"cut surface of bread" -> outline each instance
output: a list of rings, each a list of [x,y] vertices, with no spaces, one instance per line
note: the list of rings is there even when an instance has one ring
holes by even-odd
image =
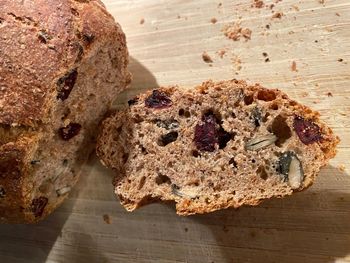
[[[335,147],[340,139],[319,119],[319,114],[289,98],[286,94],[276,89],[266,89],[257,84],[251,86],[242,81],[233,80],[218,82],[208,81],[197,87],[187,90],[176,87],[160,88],[141,95],[129,101],[129,108],[105,119],[98,140],[97,153],[105,166],[112,168],[116,171],[115,191],[124,207],[130,211],[150,202],[159,200],[176,202],[177,213],[183,215],[209,212],[230,207],[239,207],[243,205],[257,205],[261,200],[273,197],[282,197],[304,189],[312,184],[319,171],[336,153]]]
[[[36,222],[51,213],[67,196],[78,179],[81,166],[87,159],[94,146],[96,130],[99,122],[118,93],[125,89],[130,81],[130,74],[127,70],[128,58],[125,36],[121,28],[114,20],[99,0],[83,1],[55,0],[21,1],[10,1],[0,0],[1,9],[7,11],[0,14],[0,50],[7,50],[0,57],[0,222],[11,223],[29,223]]]

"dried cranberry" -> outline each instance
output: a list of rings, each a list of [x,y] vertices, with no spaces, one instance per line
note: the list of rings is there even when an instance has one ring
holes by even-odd
[[[213,121],[213,118],[205,118],[208,120],[201,124],[197,124],[195,128],[195,134],[194,138],[195,144],[198,150],[203,151],[213,152],[215,149],[215,144],[218,143],[217,132],[215,121]]]
[[[178,137],[178,132],[171,132],[169,133],[161,136],[161,137],[159,141],[159,143],[161,146],[165,146],[172,142],[176,141]]]
[[[299,138],[303,143],[307,145],[316,142],[321,141],[322,137],[319,126],[313,122],[309,120],[305,120],[305,119],[299,116],[295,116],[293,126]]]
[[[76,123],[71,123],[65,127],[60,128],[58,132],[59,132],[60,137],[64,140],[69,140],[75,136],[79,134],[80,131],[82,126],[80,124]]]
[[[48,198],[44,197],[40,197],[33,200],[31,206],[31,210],[35,217],[41,217],[48,202]]]
[[[170,107],[172,103],[171,99],[170,99],[166,93],[158,91],[159,90],[153,90],[152,95],[151,95],[145,100],[145,104],[147,107],[159,109]]]
[[[211,152],[215,150],[215,144],[219,144],[219,149],[225,148],[227,144],[232,138],[232,134],[225,131],[221,125],[223,121],[216,117],[212,110],[206,112],[202,117],[203,124],[197,124],[195,128],[195,135],[194,139],[197,149],[201,151],[207,151]]]
[[[77,69],[73,69],[64,76],[57,81],[57,90],[58,94],[57,95],[57,99],[59,99],[63,101],[67,99],[69,96],[76,82],[78,74]]]

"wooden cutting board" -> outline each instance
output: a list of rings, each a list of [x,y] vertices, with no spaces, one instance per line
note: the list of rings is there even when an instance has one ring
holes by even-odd
[[[116,200],[113,193],[111,172],[105,170],[93,156],[82,172],[82,180],[65,204],[46,220],[35,226],[0,225],[0,262],[215,262],[350,262],[350,27],[350,0],[263,1],[268,7],[259,8],[251,7],[252,1],[228,1],[205,0],[197,1],[175,0],[105,0],[107,7],[123,27],[127,37],[130,54],[130,69],[134,76],[132,88],[120,97],[116,106],[124,105],[126,100],[142,90],[163,85],[176,84],[187,86],[198,84],[207,79],[219,80],[237,78],[260,83],[267,87],[282,89],[295,99],[319,111],[324,119],[341,139],[338,156],[321,173],[315,184],[309,190],[281,200],[269,200],[256,207],[244,207],[238,210],[225,210],[206,215],[183,217],[176,216],[173,205],[155,204],[143,208],[131,214],[126,212]],[[226,24],[241,21],[241,27],[252,29],[251,39],[234,41],[226,38],[221,30]],[[213,63],[205,63],[201,58],[205,50],[211,58]],[[283,12],[282,18],[272,18],[273,12]],[[226,52],[221,59],[217,52]],[[294,60],[296,68],[291,68]]]

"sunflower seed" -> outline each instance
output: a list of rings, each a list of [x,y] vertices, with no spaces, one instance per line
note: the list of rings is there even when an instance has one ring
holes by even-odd
[[[70,192],[71,191],[71,187],[67,186],[68,187],[64,187],[60,189],[56,190],[57,195],[60,196],[64,195]]]
[[[256,138],[252,139],[247,142],[246,141],[245,148],[248,150],[258,150],[262,148],[266,147],[274,143],[277,139],[277,137],[273,134],[268,134],[266,135],[260,136]]]
[[[292,189],[297,189],[300,187],[303,180],[304,176],[302,165],[296,154],[290,151],[283,153],[281,157],[280,156],[279,165],[280,172],[283,176],[284,174],[283,181],[288,182]]]
[[[194,193],[189,192],[191,191],[186,191],[188,192],[181,190],[180,192],[180,187],[174,184],[170,187],[172,188],[172,193],[177,196],[184,198],[190,199],[194,199],[198,197],[198,195]]]

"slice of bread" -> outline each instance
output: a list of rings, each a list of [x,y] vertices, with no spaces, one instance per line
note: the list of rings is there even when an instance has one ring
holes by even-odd
[[[230,207],[239,207],[243,205],[257,205],[261,200],[273,197],[282,197],[304,189],[312,184],[321,167],[327,164],[328,160],[335,156],[338,137],[318,118],[320,114],[290,99],[287,95],[276,89],[266,89],[257,84],[251,87],[242,81],[233,80],[218,82],[208,81],[193,89],[185,90],[178,87],[162,88],[145,93],[130,101],[128,109],[117,113],[105,120],[98,141],[97,152],[103,164],[116,170],[115,191],[124,207],[130,211],[155,200],[176,201],[177,214],[184,215],[209,212]]]

